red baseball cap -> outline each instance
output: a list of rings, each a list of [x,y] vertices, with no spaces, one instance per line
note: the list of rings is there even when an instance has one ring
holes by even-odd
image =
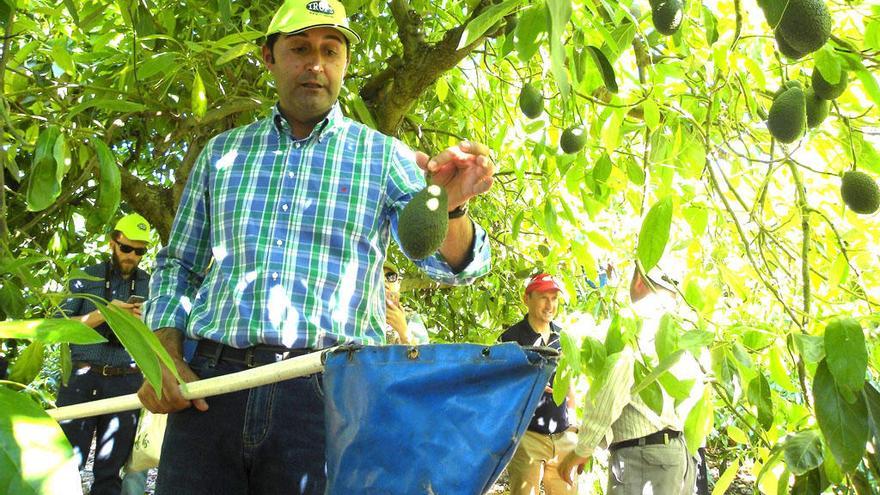
[[[563,292],[563,290],[561,285],[555,278],[548,274],[544,273],[540,273],[531,277],[526,287],[525,292],[527,294],[536,291],[540,292],[555,291]]]

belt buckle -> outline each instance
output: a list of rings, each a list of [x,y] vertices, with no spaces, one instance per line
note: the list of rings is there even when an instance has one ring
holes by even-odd
[[[246,349],[245,353],[244,360],[245,365],[249,368],[255,367],[255,363],[254,350],[250,348]]]
[[[101,375],[104,376],[111,376],[110,368],[112,368],[108,365],[106,364],[102,366],[101,371]]]
[[[667,445],[669,442],[669,433],[665,431],[663,433],[663,445]]]

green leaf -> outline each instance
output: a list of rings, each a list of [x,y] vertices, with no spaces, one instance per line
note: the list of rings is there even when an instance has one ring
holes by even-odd
[[[716,481],[712,491],[712,495],[724,495],[732,482],[735,478],[739,470],[741,460],[737,459],[727,467],[722,475]]]
[[[449,86],[445,78],[446,77],[439,77],[435,85],[435,93],[439,102],[443,103],[446,99],[448,95],[449,90]]]
[[[95,204],[95,222],[101,227],[109,222],[115,214],[119,206],[121,198],[121,176],[116,160],[108,146],[100,139],[95,138],[93,142],[98,163],[98,197]]]
[[[666,313],[661,317],[655,337],[655,349],[657,357],[662,360],[678,350],[678,335],[680,330],[673,316],[670,313]]]
[[[797,433],[787,438],[785,442],[784,451],[784,458],[789,471],[799,476],[820,466],[824,459],[820,433],[815,430],[806,430]]]
[[[191,110],[198,120],[205,116],[207,109],[207,97],[204,83],[198,69],[195,72],[194,80],[191,92]]]
[[[786,351],[785,347],[781,345],[776,345],[768,351],[770,362],[770,374],[774,382],[788,392],[795,392],[798,390],[790,376],[791,368],[786,366],[783,362],[783,356]]]
[[[566,28],[572,13],[571,0],[547,0],[547,6],[549,10],[551,23],[550,39],[551,70],[564,102],[569,97],[570,87],[566,65],[566,51],[563,42],[565,35]]]
[[[660,123],[660,112],[657,103],[652,98],[648,98],[642,103],[645,125],[652,131],[656,130]]]
[[[685,219],[691,228],[692,236],[696,238],[702,235],[705,231],[708,224],[708,213],[706,208],[699,206],[689,206],[684,208],[683,215]]]
[[[822,49],[814,52],[815,68],[818,69],[823,78],[830,84],[838,84],[842,75],[842,68],[840,59],[835,54],[834,50],[830,44],[826,44]]]
[[[820,471],[817,468],[801,476],[796,476],[795,482],[791,489],[790,495],[820,495],[824,489],[823,485],[827,485],[827,483],[823,484]]]
[[[852,318],[835,318],[826,327],[824,339],[827,365],[838,387],[852,394],[860,393],[864,384],[868,358],[866,345],[863,331],[858,321]]]
[[[565,332],[561,332],[560,335],[560,343],[562,350],[562,355],[560,361],[560,367],[564,366],[570,368],[574,374],[581,374],[580,350],[576,342],[572,336]]]
[[[604,345],[596,338],[589,336],[585,336],[581,345],[581,353],[580,360],[583,366],[591,376],[595,377],[599,375],[604,367],[606,358],[606,350]]]
[[[609,156],[605,151],[600,156],[593,168],[591,173],[594,180],[599,183],[602,183],[608,180],[613,168],[613,164]]]
[[[22,353],[13,361],[9,371],[9,379],[16,382],[27,385],[31,383],[39,373],[43,365],[45,350],[45,346],[42,342],[36,341],[28,345]]]
[[[462,33],[457,50],[459,50],[470,45],[476,41],[488,31],[501,21],[502,18],[510,13],[521,5],[523,0],[506,0],[498,4],[493,5],[483,11],[475,18],[468,23],[465,29]]]
[[[702,446],[708,433],[713,429],[714,421],[714,408],[711,387],[705,387],[702,398],[696,403],[687,416],[684,427],[685,440],[689,451],[693,456],[696,453],[698,448]]]
[[[681,349],[695,351],[700,348],[709,346],[715,341],[715,334],[707,331],[695,329],[685,332],[679,336],[678,345]]]
[[[833,377],[824,360],[818,365],[815,375],[812,389],[815,408],[815,415],[826,442],[838,464],[844,472],[850,472],[858,466],[864,453],[868,439],[868,413],[864,395],[859,394],[853,403],[848,403],[838,390]]]
[[[612,66],[603,52],[598,48],[594,46],[588,46],[587,48],[595,64],[599,70],[606,88],[613,93],[620,91],[616,82],[616,77]]]
[[[249,53],[257,53],[259,49],[257,45],[252,42],[244,42],[231,47],[216,59],[215,64],[218,67]]]
[[[706,32],[706,40],[711,47],[718,39],[719,37],[717,26],[717,21],[713,13],[707,6],[703,5],[702,8],[702,17]]]
[[[25,395],[0,387],[0,485],[5,493],[20,495],[51,495],[71,492],[71,487],[78,487],[82,484],[79,475],[77,458],[73,456],[73,451],[58,423],[52,419],[33,401]]]
[[[765,431],[770,429],[773,424],[773,405],[769,383],[760,371],[759,371],[756,377],[749,382],[747,393],[749,402],[756,407],[758,412],[757,417],[759,423]]]
[[[665,197],[651,207],[642,224],[638,239],[637,256],[645,273],[649,272],[661,259],[669,237],[673,211],[673,205],[671,197]]]
[[[67,141],[63,133],[58,135],[53,146],[53,155],[56,165],[56,181],[60,185],[71,164],[71,156]]]
[[[744,445],[749,445],[750,441],[748,435],[741,429],[734,425],[729,425],[727,428],[727,433],[729,438],[739,444]]]
[[[542,34],[546,32],[548,24],[548,17],[547,9],[540,3],[522,11],[516,30],[516,48],[519,55],[520,59],[527,62],[532,58],[537,51],[543,39]]]
[[[58,165],[55,159],[54,149],[55,143],[60,135],[60,129],[56,126],[50,126],[39,134],[34,154],[33,166],[28,182],[27,195],[28,211],[42,211],[54,203],[61,191],[60,183],[58,179]]]
[[[873,434],[876,440],[880,440],[880,393],[874,385],[870,383],[867,383],[863,390],[864,395],[867,408],[869,412],[870,426]]]
[[[129,101],[105,98],[98,98],[88,100],[71,108],[68,115],[72,117],[90,108],[96,108],[113,112],[120,112],[124,113],[145,111],[148,107],[143,104]]]
[[[554,403],[558,406],[563,404],[567,397],[570,385],[572,374],[571,368],[566,368],[556,372],[553,379],[552,388],[552,395]]]
[[[639,164],[632,160],[627,160],[626,166],[627,176],[632,183],[636,185],[640,186],[644,185],[646,177],[643,168]]]
[[[649,374],[648,369],[640,362],[636,361],[634,364],[634,382],[640,384],[637,392],[642,401],[653,411],[661,416],[663,409],[663,391],[656,379],[652,380],[644,385],[641,384]]]
[[[7,318],[15,319],[19,319],[23,318],[24,313],[26,306],[21,289],[15,283],[8,279],[4,279],[0,288],[0,308],[5,314]]]
[[[146,326],[140,319],[123,309],[111,304],[99,304],[98,308],[108,324],[135,361],[145,377],[154,388],[157,394],[161,395],[162,373],[159,363],[159,359],[168,367],[179,381],[181,380],[172,359],[158,339]]]
[[[21,339],[37,341],[47,344],[55,344],[65,342],[79,344],[93,344],[106,342],[106,339],[90,327],[76,319],[56,318],[48,319],[22,320],[13,320],[0,322],[0,338],[9,339]]]
[[[140,63],[137,67],[137,78],[140,80],[147,80],[160,73],[164,77],[168,76],[173,71],[171,70],[177,63],[178,55],[174,52],[162,52]]]
[[[686,351],[682,349],[675,352],[660,361],[657,366],[652,369],[649,374],[645,374],[641,379],[637,379],[631,391],[632,395],[640,394],[642,390],[655,383],[661,375],[665,373],[674,366]]]
[[[824,337],[803,334],[797,333],[799,334],[793,334],[794,340],[799,353],[807,363],[817,363],[825,358],[825,342]]]
[[[59,67],[66,73],[72,76],[76,75],[76,66],[70,53],[67,46],[69,41],[65,38],[58,38],[53,44],[51,54],[53,63]]]

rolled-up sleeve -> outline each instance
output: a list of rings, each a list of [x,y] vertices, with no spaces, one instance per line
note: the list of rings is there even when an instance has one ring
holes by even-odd
[[[612,425],[620,416],[625,406],[631,402],[631,396],[630,391],[634,383],[633,371],[634,367],[634,357],[631,350],[627,348],[619,353],[614,360],[609,363],[609,368],[605,380],[601,380],[596,389],[591,391],[589,395],[592,399],[587,403],[583,420],[579,430],[578,443],[575,450],[576,454],[583,457],[590,457],[599,443],[608,433]]]

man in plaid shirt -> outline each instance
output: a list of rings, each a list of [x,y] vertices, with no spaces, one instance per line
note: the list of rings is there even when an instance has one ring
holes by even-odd
[[[397,237],[398,215],[414,194],[425,186],[425,171],[432,173],[432,182],[447,188],[450,217],[446,240],[435,255],[417,263],[430,277],[451,284],[466,284],[489,271],[490,255],[486,232],[466,216],[466,202],[491,188],[494,166],[484,146],[466,141],[431,158],[343,116],[336,100],[349,62],[350,48],[361,40],[349,27],[341,2],[287,0],[272,19],[261,54],[275,81],[280,101],[267,119],[217,135],[203,149],[189,177],[168,242],[158,256],[145,318],[175,360],[178,372],[187,381],[221,375],[346,342],[371,344],[384,342],[385,308],[382,265],[390,237]],[[169,371],[164,369],[162,399],[145,383],[138,394],[146,407],[155,412],[170,412],[163,448],[156,494],[185,493],[323,493],[325,484],[323,404],[319,374],[202,400],[186,401]],[[184,335],[199,341],[195,356],[189,364],[181,358]]]

